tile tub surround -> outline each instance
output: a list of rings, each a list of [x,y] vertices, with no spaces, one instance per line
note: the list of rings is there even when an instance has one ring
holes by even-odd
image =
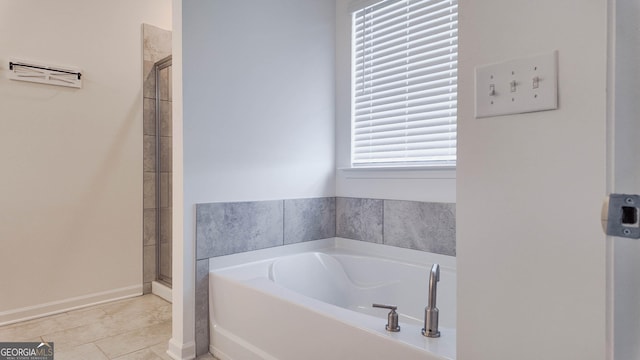
[[[264,201],[196,204],[196,256],[198,260],[300,242],[339,237],[431,252],[446,255],[455,256],[455,203],[435,203],[411,201],[334,197]]]
[[[336,199],[332,197],[326,198],[300,199],[284,200],[284,244],[291,244],[299,242],[316,240],[335,237],[336,231]]]
[[[335,237],[335,197],[321,198],[245,202],[210,203],[196,205],[196,256],[197,260],[294,243]]]
[[[384,200],[383,232],[384,236],[384,244],[399,247],[425,251],[445,255],[456,256],[456,221],[455,204],[447,203],[434,203],[407,201]]]
[[[195,312],[196,316],[195,321],[195,332],[196,354],[199,355],[206,354],[209,350],[209,341],[210,337],[209,332],[209,308],[208,304],[209,300],[209,259],[205,259],[196,261],[196,282],[195,287],[196,291],[195,306]]]
[[[196,205],[196,256],[198,260],[241,252],[283,245],[283,224],[284,220],[283,201],[261,201],[257,202],[215,203]]]
[[[337,236],[349,239],[366,241],[377,243],[383,243],[383,204],[384,200],[356,198],[346,198],[340,197],[335,200],[337,205],[336,214]]]
[[[337,227],[336,236],[350,239],[359,240],[406,248],[431,252],[444,255],[455,256],[455,242],[456,238],[455,225],[455,203],[437,203],[409,201],[353,198],[346,198],[338,197],[336,201]]]

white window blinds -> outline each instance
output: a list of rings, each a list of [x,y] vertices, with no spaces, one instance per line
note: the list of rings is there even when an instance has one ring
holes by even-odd
[[[352,119],[352,167],[362,167],[396,165],[455,166],[456,156],[457,78],[457,0],[385,0],[354,12],[352,22],[353,47]]]

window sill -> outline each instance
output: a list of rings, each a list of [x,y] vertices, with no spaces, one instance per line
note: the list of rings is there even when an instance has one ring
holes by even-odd
[[[451,179],[456,180],[456,171],[455,167],[441,167],[419,166],[397,166],[395,167],[353,167],[337,168],[338,172],[343,174],[346,179]]]

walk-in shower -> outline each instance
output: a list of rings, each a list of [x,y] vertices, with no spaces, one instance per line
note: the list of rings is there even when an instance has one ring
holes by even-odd
[[[172,243],[171,237],[172,229],[172,203],[172,99],[171,32],[148,24],[142,24],[143,64],[142,92],[143,102],[143,231],[142,237],[143,255],[142,263],[143,277],[143,293],[153,293],[171,301]]]
[[[156,167],[156,187],[156,280],[170,287],[172,280],[171,274],[172,268],[172,199],[172,113],[172,58],[169,56],[155,63],[156,89],[156,133],[155,137]]]

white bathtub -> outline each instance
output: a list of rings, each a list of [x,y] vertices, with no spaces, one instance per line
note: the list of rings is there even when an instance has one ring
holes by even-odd
[[[292,360],[401,359],[406,360],[455,359],[455,258],[343,239],[335,239],[330,242],[318,243],[314,251],[301,251],[314,244],[299,245],[300,253],[276,256],[279,249],[270,249],[263,254],[264,259],[247,262],[247,255],[211,259],[210,288],[210,352],[222,360],[240,360],[263,359]],[[440,338],[431,339],[421,335],[430,266],[437,261],[441,268],[437,305],[440,310]],[[401,331],[394,334],[385,330],[388,310],[371,308],[372,303],[397,304]]]

